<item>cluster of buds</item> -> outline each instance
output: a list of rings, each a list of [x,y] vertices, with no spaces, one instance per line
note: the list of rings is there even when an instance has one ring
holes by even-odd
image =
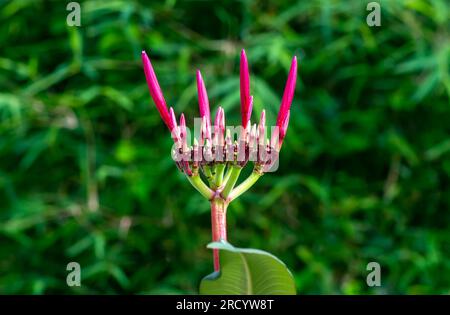
[[[240,92],[242,125],[237,127],[227,127],[225,123],[225,114],[223,108],[219,107],[216,113],[213,127],[211,123],[209,101],[204,81],[199,70],[196,75],[200,115],[200,119],[195,119],[194,123],[197,127],[197,135],[191,143],[189,130],[186,126],[185,114],[181,114],[178,123],[173,108],[168,109],[151,63],[146,53],[142,51],[142,58],[145,73],[151,96],[164,122],[170,131],[174,142],[172,156],[179,169],[183,171],[190,182],[204,197],[210,200],[211,206],[212,237],[213,241],[227,240],[226,217],[226,210],[229,203],[246,191],[266,172],[273,171],[278,161],[278,154],[286,134],[289,121],[290,109],[295,89],[297,70],[297,58],[293,58],[276,123],[272,128],[270,141],[267,136],[266,117],[263,109],[258,124],[251,124],[251,116],[253,105],[253,98],[250,94],[250,80],[247,57],[242,49],[240,61]],[[254,169],[250,176],[241,183],[235,187],[242,168],[251,160],[254,164]],[[213,253],[215,271],[220,271],[219,251],[214,248]],[[207,185],[200,175],[200,169],[209,185]]]
[[[198,69],[196,75],[200,118],[194,120],[197,137],[191,141],[189,130],[186,126],[185,115],[181,114],[178,121],[172,106],[168,109],[162,92],[150,61],[146,53],[142,51],[142,58],[145,73],[151,96],[162,119],[170,131],[174,142],[172,156],[179,169],[192,179],[198,177],[200,169],[206,178],[213,193],[219,191],[224,198],[224,193],[231,193],[226,186],[227,182],[233,187],[237,179],[233,179],[233,168],[236,173],[250,161],[254,163],[254,172],[258,177],[265,173],[276,169],[278,161],[278,155],[287,131],[290,113],[290,109],[295,89],[297,70],[297,58],[293,58],[276,123],[271,129],[267,131],[265,109],[260,116],[259,123],[251,124],[251,117],[253,105],[253,98],[250,94],[250,80],[248,63],[245,51],[242,50],[240,58],[240,92],[242,121],[240,126],[234,127],[225,125],[225,114],[222,107],[218,107],[213,126],[211,122],[209,100],[204,81]],[[204,194],[208,191],[202,186],[203,191],[198,187],[199,182],[196,178],[194,187]],[[270,131],[271,135],[270,140],[267,135]],[[239,194],[243,192],[236,192],[235,197]],[[228,173],[224,173],[228,166]]]

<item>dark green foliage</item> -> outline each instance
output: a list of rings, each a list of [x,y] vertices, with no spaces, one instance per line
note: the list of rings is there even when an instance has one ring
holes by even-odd
[[[187,116],[189,126],[198,112],[195,83],[195,69],[202,69],[214,113],[218,105],[225,107],[227,124],[239,124],[239,50],[245,47],[250,64],[252,90],[255,100],[253,119],[266,107],[269,124],[274,122],[293,53],[299,57],[299,80],[278,173],[264,175],[256,185],[228,208],[229,240],[234,246],[267,250],[281,259],[294,274],[298,293],[450,293],[450,136],[450,75],[449,8],[447,0],[381,1],[381,27],[367,27],[365,1],[135,1],[82,1],[81,28],[66,26],[66,1],[0,0],[0,293],[197,293],[200,278],[212,271],[211,251],[205,248],[211,239],[209,206],[178,171],[170,157],[171,140],[150,98],[139,58],[142,48],[148,51],[168,103]],[[366,286],[366,264],[371,261],[380,262],[382,272],[380,289]],[[71,260],[81,263],[81,288],[66,286],[66,266]]]

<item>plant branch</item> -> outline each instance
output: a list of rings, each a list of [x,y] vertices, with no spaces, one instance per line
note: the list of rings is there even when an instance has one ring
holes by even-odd
[[[215,183],[216,187],[220,187],[222,185],[224,177],[224,173],[226,165],[224,164],[220,164],[216,166]]]
[[[202,168],[204,174],[210,185],[213,183],[214,176],[213,176],[211,168],[209,165],[204,165]]]
[[[255,184],[258,179],[264,174],[256,171],[253,171],[251,175],[244,181],[238,186],[234,189],[231,192],[228,197],[228,202],[230,202],[238,197],[246,191]]]
[[[206,198],[209,200],[211,200],[213,198],[214,194],[214,192],[204,183],[199,175],[194,175],[190,176],[187,176],[187,177],[189,181],[192,185],[195,188]]]
[[[229,171],[229,177],[221,193],[222,198],[227,199],[231,191],[234,187],[238,179],[242,169],[242,167],[236,165],[232,165]]]
[[[228,166],[228,167],[222,182],[222,185],[225,185],[229,179],[231,172],[231,166]]]

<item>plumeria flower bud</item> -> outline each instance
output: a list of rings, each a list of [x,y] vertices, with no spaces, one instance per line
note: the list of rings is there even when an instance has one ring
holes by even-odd
[[[251,116],[253,105],[253,96],[250,96],[249,105],[247,109],[247,114],[246,116],[248,120],[247,121],[247,125],[250,124]]]
[[[219,125],[219,130],[223,136],[225,132],[225,113],[222,107],[219,108],[220,112]]]
[[[286,135],[289,122],[290,113],[290,109],[287,113],[282,125],[280,129],[279,142],[279,148],[277,149],[281,149],[281,146],[284,139]]]
[[[277,125],[273,130],[270,142],[270,149],[273,150],[278,150],[279,139],[280,131],[280,127],[279,129]]]
[[[144,70],[148,87],[152,98],[162,119],[166,125],[171,132],[174,127],[170,118],[166,103],[155,73],[153,69],[152,65],[145,51],[142,51],[142,61],[144,66]]]
[[[297,59],[294,55],[291,65],[289,73],[284,92],[277,119],[276,125],[281,129],[285,121],[291,106],[295,90],[297,74]]]
[[[249,142],[248,148],[249,146],[249,160],[252,161],[256,161],[257,157],[258,145],[258,129],[256,123],[252,126],[250,133]]]
[[[169,110],[170,124],[173,126],[171,131],[173,140],[178,145],[176,146],[181,146],[181,141],[179,131],[177,124],[176,116],[172,107],[171,106]]]
[[[220,111],[221,107],[219,106],[216,113],[214,121],[214,125],[213,127],[214,129],[214,133],[217,134],[219,130]]]
[[[234,152],[233,147],[233,143],[232,141],[230,129],[227,129],[226,131],[225,144],[225,157],[226,161],[232,161],[233,159]]]
[[[265,144],[266,136],[266,128],[265,124],[266,122],[265,111],[264,109],[261,113],[260,119],[258,127],[258,151],[257,164],[262,165],[264,165],[266,161],[267,155],[267,149]]]
[[[202,145],[203,147],[205,139],[209,139],[208,136],[208,132],[207,121],[206,117],[202,117],[201,120],[201,126],[200,141],[200,145]]]
[[[247,59],[244,48],[241,52],[240,63],[240,89],[241,107],[242,125],[244,129],[246,128],[251,116],[252,108],[252,98],[250,95],[250,89],[249,68]]]
[[[233,162],[234,162],[238,161],[239,149],[239,144],[237,140],[235,140],[233,144]]]
[[[259,146],[264,146],[265,134],[265,111],[264,109],[261,113],[260,120],[258,128],[258,142]]]
[[[248,122],[247,126],[244,131],[244,140],[247,145],[249,141],[251,128],[251,124],[249,123]]]
[[[204,117],[206,121],[206,131],[205,138],[210,139],[211,139],[211,135],[210,126],[211,126],[210,119],[210,114],[209,101],[205,85],[203,79],[199,70],[197,70],[197,86],[198,96],[199,106],[200,116],[203,120]]]
[[[203,156],[204,162],[208,163],[213,161],[213,157],[212,152],[211,142],[209,139],[205,139],[205,140],[203,148]]]
[[[257,126],[258,125],[254,124],[251,129],[249,135],[249,146],[252,147],[256,144],[257,138]]]
[[[249,123],[246,128],[242,130],[239,141],[238,145],[237,154],[237,158],[238,164],[242,167],[244,167],[248,161],[249,157],[249,145],[251,126]]]
[[[179,129],[180,137],[182,141],[183,147],[187,146],[187,138],[186,140],[187,135],[186,126],[185,117],[183,113],[182,113],[180,117]]]
[[[219,107],[216,114],[214,126],[214,145],[218,146],[219,145],[223,146],[223,141],[225,125],[224,118],[224,112],[222,107]]]

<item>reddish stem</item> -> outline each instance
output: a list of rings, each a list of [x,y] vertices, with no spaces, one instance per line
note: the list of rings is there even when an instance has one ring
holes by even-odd
[[[227,241],[226,218],[226,214],[227,204],[221,199],[216,198],[211,201],[211,212],[212,234],[212,238],[213,242],[217,242],[222,240]],[[219,249],[213,249],[214,271],[220,271],[219,253]]]

